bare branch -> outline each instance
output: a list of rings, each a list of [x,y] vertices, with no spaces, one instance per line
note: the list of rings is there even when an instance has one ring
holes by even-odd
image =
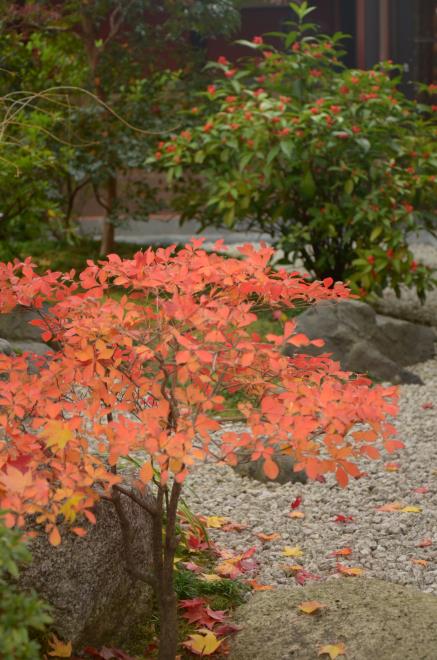
[[[119,491],[120,493],[125,495],[131,498],[135,502],[142,508],[148,512],[152,517],[156,516],[158,512],[156,507],[150,502],[136,494],[135,492],[128,488],[120,484],[113,485],[113,490]]]

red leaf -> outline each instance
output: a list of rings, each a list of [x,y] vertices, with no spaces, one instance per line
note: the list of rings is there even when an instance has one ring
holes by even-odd
[[[431,546],[433,543],[432,539],[428,538],[425,538],[421,540],[416,546],[417,547],[423,548]]]
[[[429,492],[429,488],[426,486],[421,487],[415,488],[413,492],[417,493],[418,494],[425,494]]]
[[[292,510],[293,510],[299,507],[302,502],[302,498],[301,497],[297,497],[290,505]]]
[[[306,581],[315,580],[320,580],[321,576],[316,575],[309,572],[305,570],[299,570],[295,575],[295,579],[300,585],[304,585]]]
[[[342,514],[338,514],[334,520],[334,522],[348,524],[348,523],[353,521],[353,517],[351,516],[346,516]]]

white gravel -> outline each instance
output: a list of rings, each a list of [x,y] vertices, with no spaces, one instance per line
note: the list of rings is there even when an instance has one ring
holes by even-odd
[[[284,564],[300,564],[308,571],[326,578],[338,575],[335,558],[329,556],[332,551],[347,547],[352,548],[352,555],[338,558],[343,565],[363,568],[366,576],[379,578],[405,585],[409,584],[423,591],[437,593],[437,358],[410,368],[421,377],[425,385],[401,385],[400,413],[396,423],[406,448],[382,461],[367,461],[360,467],[368,472],[367,477],[351,481],[347,489],[340,489],[331,477],[325,484],[317,483],[280,485],[272,483],[264,484],[238,476],[230,467],[205,464],[197,466],[189,478],[185,496],[193,510],[199,514],[229,517],[234,522],[247,524],[248,528],[242,532],[210,530],[212,538],[221,546],[241,552],[252,546],[258,547],[255,556],[259,563],[257,571],[249,576],[264,584],[277,585],[296,582],[283,569]],[[421,513],[381,512],[376,510],[379,506],[394,502],[421,507]],[[298,509],[306,515],[301,519],[290,519],[290,504],[299,496],[304,500]],[[285,546],[300,546],[304,554],[298,559],[284,557],[282,553]],[[264,543],[256,537],[259,532],[281,534],[281,539]],[[338,514],[354,517],[349,524],[333,522]],[[399,463],[398,471],[387,471],[384,466],[386,462]],[[416,546],[424,539],[432,539],[432,545],[422,548]],[[428,562],[426,567],[411,561],[424,559]],[[424,487],[428,492],[416,493],[415,489]]]

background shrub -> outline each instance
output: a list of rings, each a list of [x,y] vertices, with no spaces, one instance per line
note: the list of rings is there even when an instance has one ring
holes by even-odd
[[[421,227],[436,232],[435,216],[437,152],[431,147],[436,128],[432,107],[408,99],[398,90],[398,67],[387,61],[367,71],[346,69],[341,62],[343,34],[329,36],[317,34],[315,26],[304,18],[311,10],[305,2],[299,7],[293,5],[298,16],[289,33],[274,33],[281,42],[280,50],[257,36],[252,43],[240,41],[256,53],[235,66],[222,57],[212,65],[221,75],[203,93],[193,113],[199,118],[196,125],[159,144],[152,161],[159,170],[166,171],[174,194],[173,204],[185,219],[198,218],[203,226],[242,227],[267,232],[291,261],[299,257],[308,271],[320,278],[331,276],[336,280],[351,280],[357,292],[381,291],[387,285],[398,291],[401,283],[416,287],[421,298],[433,279],[428,268],[416,263],[407,243],[408,235]]]

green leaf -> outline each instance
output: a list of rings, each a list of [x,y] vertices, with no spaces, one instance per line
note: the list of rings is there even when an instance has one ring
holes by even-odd
[[[353,191],[354,187],[354,183],[352,179],[348,179],[345,183],[344,186],[344,190],[346,194],[350,195]]]
[[[280,142],[280,148],[284,154],[287,158],[291,158],[293,151],[293,142],[284,140]]]
[[[379,237],[383,230],[383,228],[382,226],[378,226],[373,229],[370,235],[370,241],[372,242],[376,240]]]
[[[300,182],[300,190],[303,198],[308,200],[313,198],[315,196],[317,188],[312,174],[310,170],[308,169],[305,174],[302,178]]]
[[[361,146],[365,153],[369,153],[368,152],[370,149],[371,144],[370,143],[366,138],[358,138],[357,137],[356,142],[359,146]]]
[[[267,164],[269,164],[275,159],[279,152],[281,147],[279,146],[281,145],[275,145],[269,152],[267,158]]]

